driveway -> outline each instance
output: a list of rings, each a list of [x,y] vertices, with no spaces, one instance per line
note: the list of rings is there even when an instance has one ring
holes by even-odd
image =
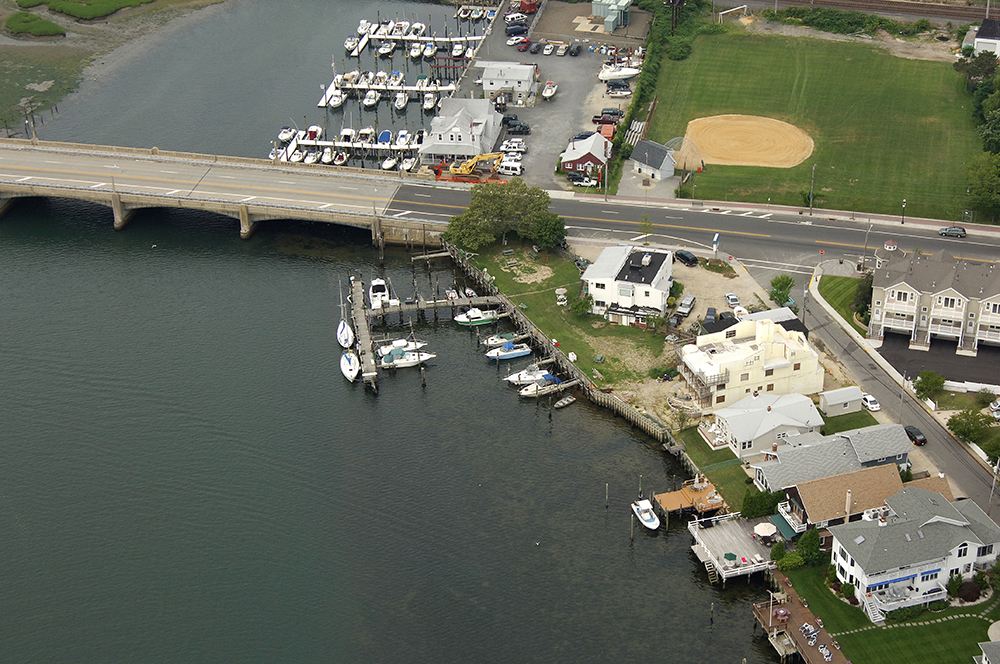
[[[980,346],[977,357],[960,356],[956,354],[957,342],[944,339],[933,339],[928,351],[909,350],[908,345],[909,335],[887,333],[882,344],[878,351],[896,370],[912,379],[924,370],[932,370],[950,380],[995,384],[1000,381],[1000,376],[997,369],[1000,365],[1000,347],[985,345]]]

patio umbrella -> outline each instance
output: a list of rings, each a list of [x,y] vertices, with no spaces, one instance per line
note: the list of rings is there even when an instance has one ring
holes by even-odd
[[[724,558],[729,561],[734,561],[737,559],[737,555],[734,553],[724,553]]]
[[[777,530],[776,526],[769,522],[763,522],[758,524],[754,528],[754,533],[761,537],[770,537],[776,534]]]

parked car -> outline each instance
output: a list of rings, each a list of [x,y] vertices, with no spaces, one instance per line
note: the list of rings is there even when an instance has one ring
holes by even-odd
[[[672,328],[679,328],[680,323],[681,319],[678,315],[675,314],[669,318],[667,325]]]
[[[570,171],[566,173],[567,179],[571,182],[575,183],[584,180],[585,176],[581,173],[574,171]]]
[[[525,123],[517,121],[509,122],[507,128],[507,133],[511,135],[527,135],[531,133],[529,125]]]
[[[518,121],[518,115],[511,113],[507,113],[502,116],[501,123],[503,125],[508,125],[512,122]]]
[[[523,35],[527,33],[528,29],[526,25],[518,24],[512,24],[514,25],[509,25],[505,28],[505,32],[508,37],[516,35]]]
[[[714,323],[716,320],[716,309],[712,307],[709,307],[706,312],[704,322],[705,324]]]
[[[617,115],[607,114],[603,114],[592,117],[592,122],[596,124],[615,124],[620,121],[621,117]]]
[[[684,296],[681,303],[676,312],[680,317],[687,317],[692,312],[697,298],[693,295],[689,294]]]
[[[725,296],[726,302],[729,307],[734,308],[740,305],[739,297],[734,293],[726,293]]]
[[[506,43],[509,46],[515,46],[525,41],[528,39],[520,35],[516,35],[509,38]]]
[[[958,226],[950,226],[939,230],[939,235],[944,236],[962,238],[966,237],[967,234],[965,228]]]
[[[629,82],[622,80],[611,80],[606,82],[607,89],[622,88],[626,89],[630,88]]]
[[[533,54],[537,54],[542,50],[543,46],[540,42],[535,42],[531,44],[529,49],[529,53]]]
[[[505,15],[504,18],[505,21],[508,25],[511,24],[525,21],[529,18],[525,14],[518,12],[513,12]]]
[[[597,132],[589,131],[585,131],[587,132],[582,132],[575,135],[572,139],[579,140],[585,139],[595,134]]]
[[[922,446],[926,444],[927,440],[923,433],[916,427],[911,425],[908,425],[904,427],[906,434],[913,444],[918,446]]]
[[[867,393],[863,393],[861,401],[864,408],[872,412],[881,410],[881,407],[877,400],[871,395]]]
[[[578,44],[573,44],[569,49],[568,54],[573,57],[578,56],[581,50],[581,46]]]
[[[546,44],[543,50],[543,55],[548,56],[552,54],[555,49],[555,47],[553,44],[549,43],[550,44]]]
[[[522,42],[517,45],[517,50],[520,52],[524,52],[528,50],[531,42],[526,37]]]
[[[992,402],[989,406],[990,411],[995,413],[996,412],[1000,411],[1000,399],[997,400]]]
[[[719,313],[718,320],[721,321],[736,320],[736,315],[732,312],[724,311]]]
[[[589,187],[598,186],[598,181],[590,178],[585,177],[578,180],[573,181],[574,186]]]
[[[568,50],[569,46],[566,44],[561,44],[556,51],[556,56],[565,56]]]
[[[690,252],[686,250],[679,250],[674,253],[675,259],[688,266],[696,266],[698,263],[698,258]]]

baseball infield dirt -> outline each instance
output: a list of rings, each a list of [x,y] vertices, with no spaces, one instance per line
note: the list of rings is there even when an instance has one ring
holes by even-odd
[[[809,157],[815,147],[812,138],[798,127],[775,119],[755,116],[729,114],[695,119],[688,124],[685,138],[695,145],[703,161],[707,164],[756,166],[788,168],[799,164]]]

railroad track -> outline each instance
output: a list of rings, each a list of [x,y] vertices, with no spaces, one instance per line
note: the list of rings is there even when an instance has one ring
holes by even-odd
[[[910,15],[932,18],[958,20],[969,22],[981,21],[986,15],[986,8],[980,5],[950,4],[935,4],[920,2],[911,2],[903,0],[786,0],[780,4],[802,6],[819,6],[877,14]],[[994,12],[994,18],[1000,18],[1000,12]]]

